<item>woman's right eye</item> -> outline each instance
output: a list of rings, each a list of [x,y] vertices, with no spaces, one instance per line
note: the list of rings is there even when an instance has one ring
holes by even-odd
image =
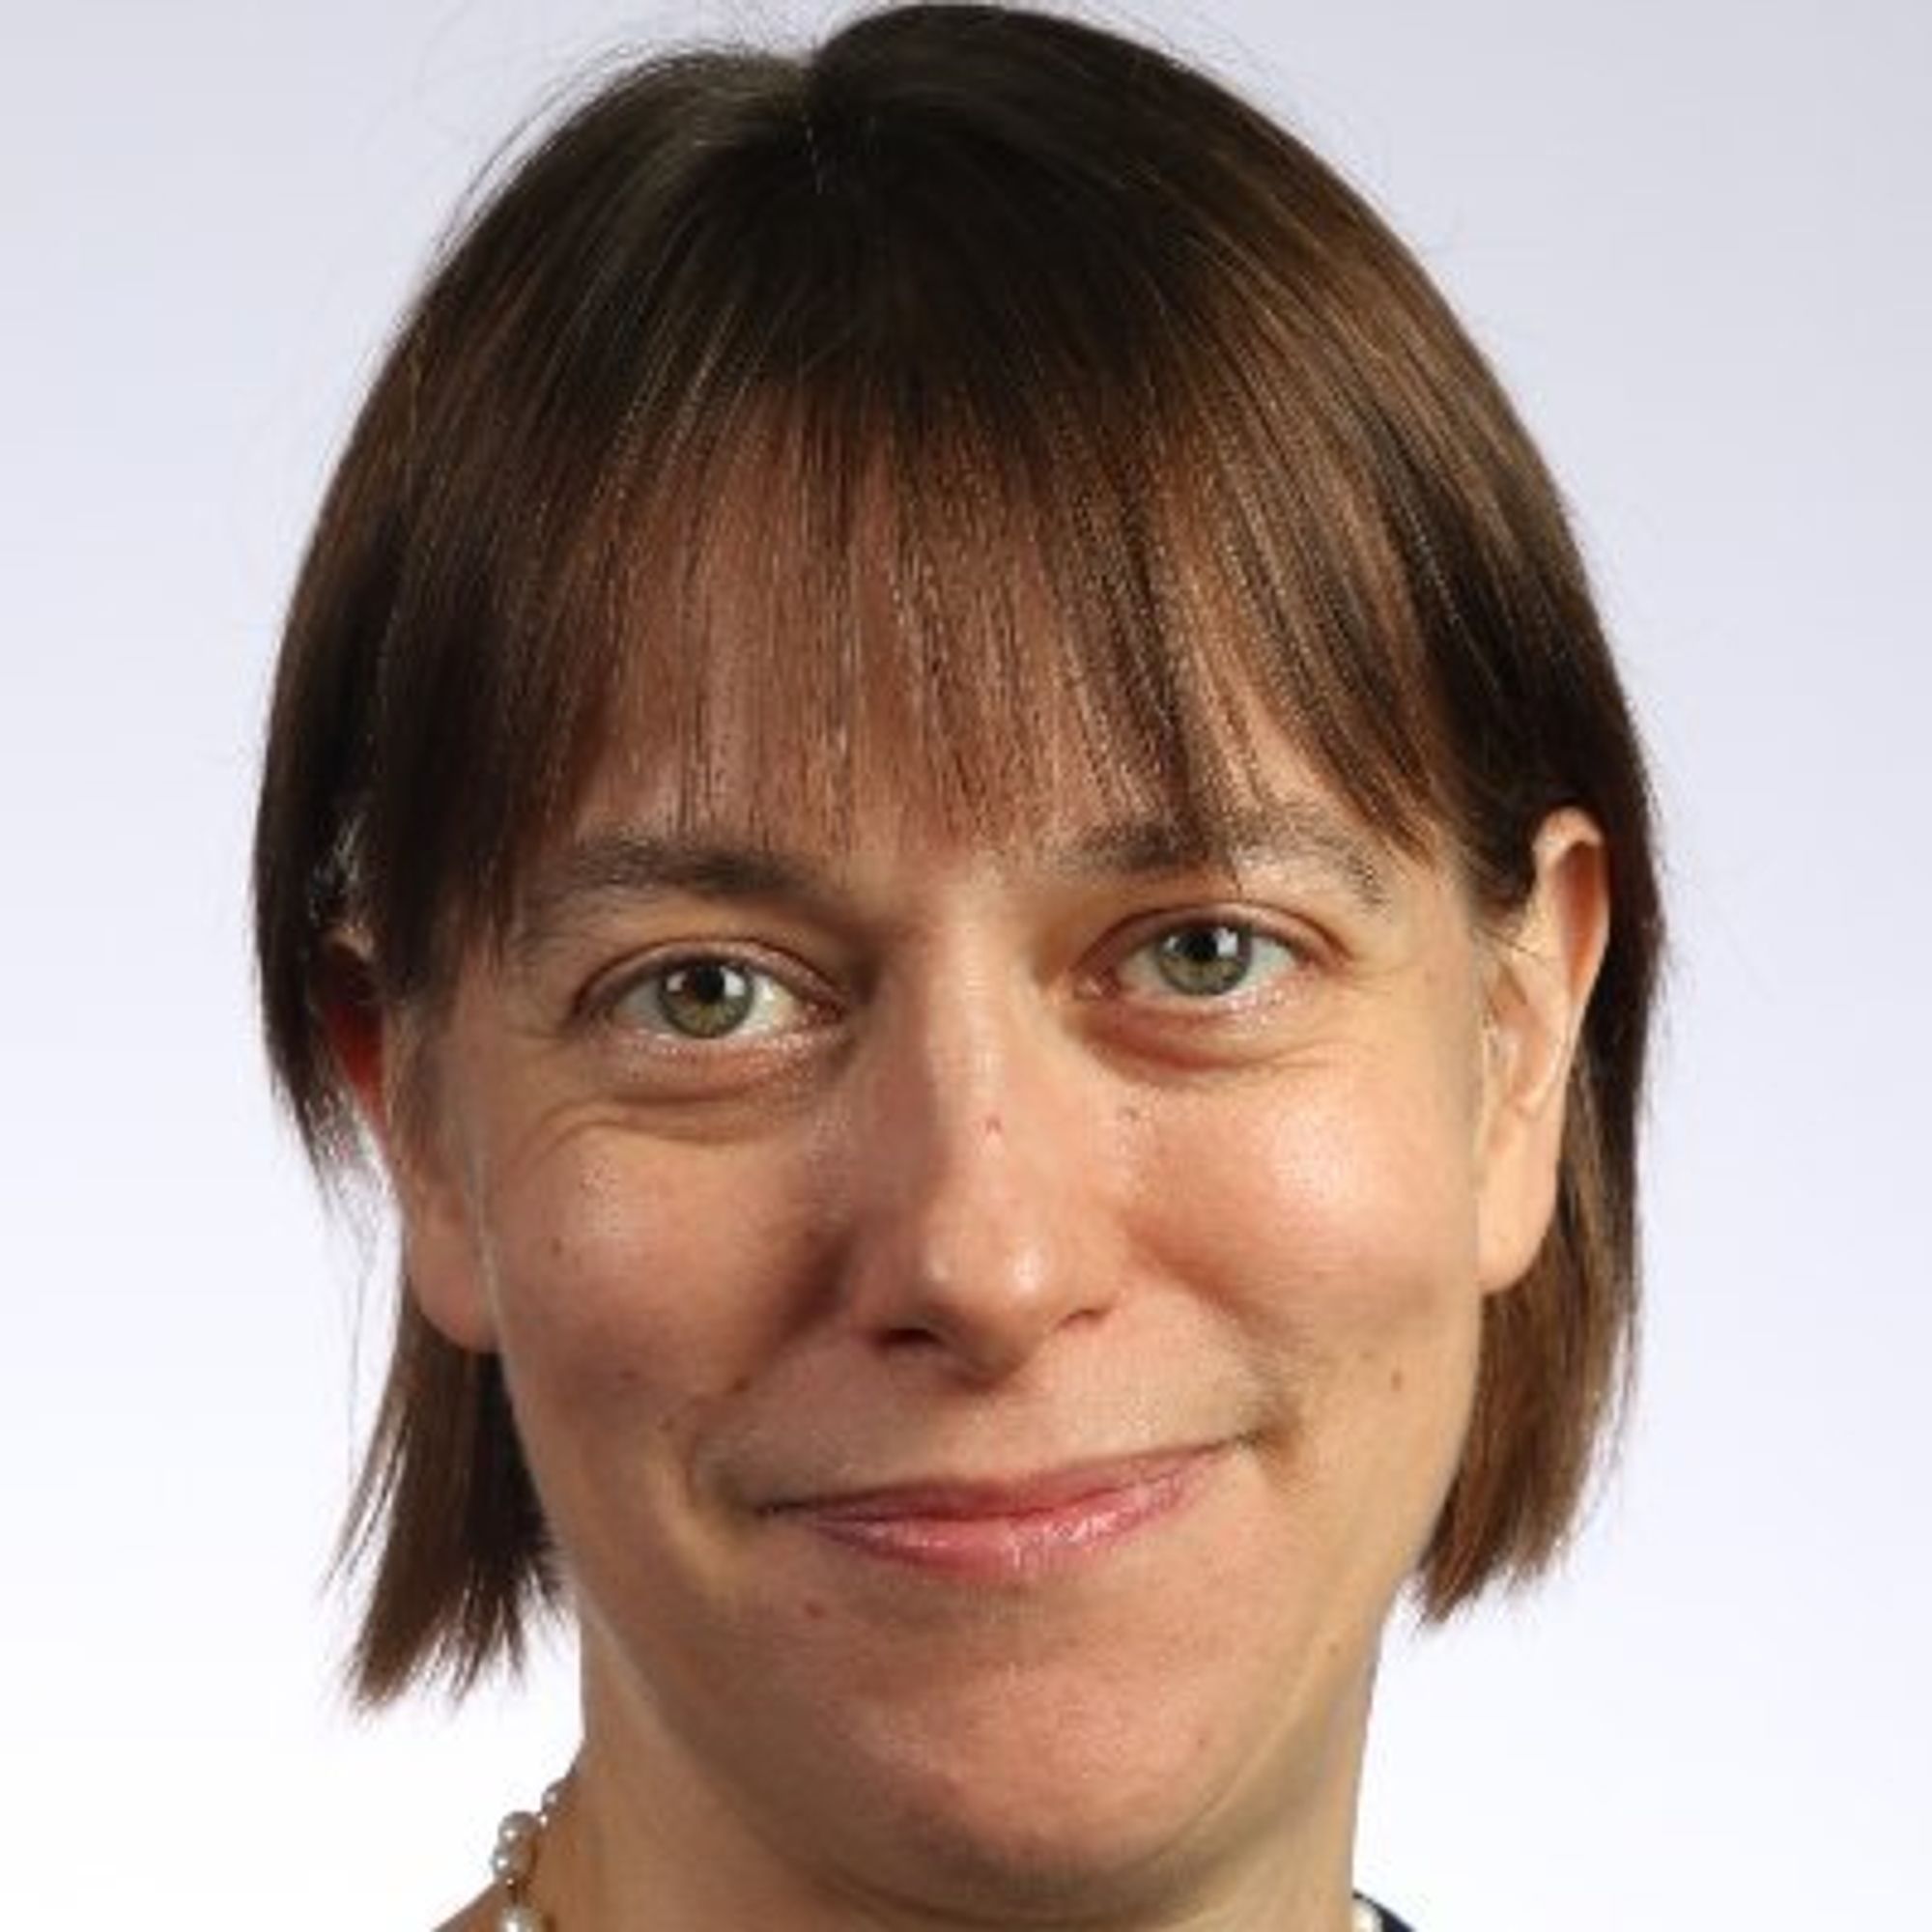
[[[662,963],[633,977],[607,1007],[611,1017],[623,1026],[669,1039],[693,1042],[764,1037],[795,1029],[808,1019],[809,1004],[770,972],[751,962],[724,954],[692,953]]]

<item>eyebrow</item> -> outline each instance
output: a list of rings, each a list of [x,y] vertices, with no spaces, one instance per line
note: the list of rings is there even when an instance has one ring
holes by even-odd
[[[677,895],[721,901],[757,900],[826,914],[843,900],[834,867],[814,856],[726,838],[680,837],[622,827],[590,833],[540,867],[511,929],[510,948],[518,956],[539,952],[589,908],[608,900],[637,901]],[[1236,813],[1210,833],[1154,815],[1103,824],[1046,849],[1042,870],[1076,880],[1151,879],[1223,869],[1236,874],[1255,865],[1309,868],[1337,882],[1366,912],[1381,912],[1390,904],[1391,887],[1384,856],[1373,839],[1317,802],[1293,798]]]
[[[1171,819],[1151,817],[1100,826],[1081,835],[1048,861],[1053,868],[1081,876],[1152,877],[1224,868],[1237,872],[1246,865],[1286,865],[1308,867],[1331,875],[1368,911],[1383,911],[1391,900],[1391,884],[1384,855],[1368,834],[1357,832],[1335,812],[1311,799],[1292,798],[1236,811],[1205,832]]]
[[[586,907],[611,899],[632,901],[681,895],[723,901],[754,899],[812,909],[828,905],[836,895],[827,868],[808,858],[751,843],[669,837],[625,828],[591,833],[540,867],[512,926],[511,950],[522,956],[540,952]]]

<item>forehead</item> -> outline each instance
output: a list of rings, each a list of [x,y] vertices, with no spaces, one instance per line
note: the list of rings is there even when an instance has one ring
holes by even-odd
[[[1075,890],[1213,872],[1237,886],[1250,869],[1293,878],[1365,916],[1384,913],[1399,896],[1406,862],[1325,785],[1289,737],[1258,715],[1247,719],[1240,749],[1222,748],[1224,767],[1204,789],[1209,809],[1189,813],[1131,772],[1101,768],[1071,708],[1044,704],[1028,724],[1033,761],[1005,794],[988,774],[967,816],[907,739],[858,726],[839,741],[845,765],[822,795],[838,801],[831,815],[773,778],[786,722],[726,704],[713,712],[719,741],[670,757],[655,733],[614,737],[568,838],[550,848],[526,879],[513,933],[520,951],[600,901],[667,895],[782,900],[802,906],[845,904],[879,888],[903,901],[907,883],[963,872]],[[798,774],[833,753],[814,734],[797,730],[784,746]]]
[[[1365,877],[1374,848],[1416,847],[1415,828],[1398,813],[1367,814],[1318,750],[1283,658],[1236,594],[1148,503],[1137,548],[1090,527],[1077,534],[1030,489],[989,474],[986,463],[818,463],[784,435],[750,434],[661,502],[617,570],[607,607],[622,613],[611,653],[617,669],[567,830],[573,841],[600,826],[646,827],[653,837],[747,850],[840,852],[903,839],[1004,855],[1086,848],[1229,856],[1284,825],[1351,853]]]

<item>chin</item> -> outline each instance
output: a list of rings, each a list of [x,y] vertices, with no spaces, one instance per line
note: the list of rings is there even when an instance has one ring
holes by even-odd
[[[1085,1804],[1080,1792],[1064,1784],[1053,1796],[1022,1805],[1010,1791],[990,1795],[983,1804],[960,1790],[898,1806],[886,1837],[891,1850],[871,1867],[896,1871],[897,1883],[888,1886],[904,1903],[1001,1922],[1118,1922],[1189,1889],[1213,1863],[1208,1817],[1176,1804],[1171,1788],[1160,1805],[1126,1806],[1116,1789],[1101,1804]]]
[[[1270,1834],[1303,1774],[1316,1770],[1322,1751],[1303,1753],[1284,1726],[1256,1733],[1254,1697],[1231,1698],[1225,1680],[1189,1681],[1183,1673],[1152,1697],[1146,1687],[1057,1687],[1037,1677],[952,1698],[940,1721],[886,1718],[840,1740],[848,1758],[844,1794],[867,1797],[820,1828],[861,1833],[840,1848],[849,1871],[893,1874],[883,1889],[901,1900],[998,1921],[1119,1924],[1162,1902],[1181,1900],[1226,1864],[1231,1844]],[[822,1779],[828,1795],[839,1790],[829,1753]]]

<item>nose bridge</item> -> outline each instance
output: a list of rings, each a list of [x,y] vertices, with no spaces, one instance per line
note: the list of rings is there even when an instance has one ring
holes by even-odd
[[[923,971],[898,991],[877,1029],[859,1146],[870,1150],[870,1170],[850,1262],[849,1292],[858,1318],[878,1339],[899,1346],[923,1345],[976,1378],[994,1378],[1018,1369],[1063,1322],[1093,1303],[1093,1284],[1083,1278],[1080,1191],[1069,1169],[1079,1145],[1077,1073],[1041,1014],[1031,986],[994,968]]]

